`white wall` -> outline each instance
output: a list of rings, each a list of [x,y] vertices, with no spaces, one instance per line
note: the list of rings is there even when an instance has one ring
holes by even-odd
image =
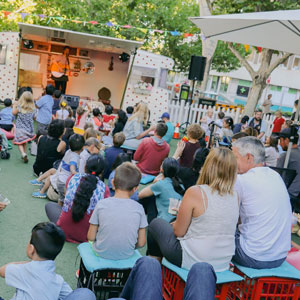
[[[5,98],[9,98],[14,99],[16,95],[17,85],[18,67],[19,45],[19,40],[17,32],[0,32],[0,44],[7,45],[6,60],[6,65],[0,65],[0,99],[4,100]]]
[[[118,55],[102,52],[89,50],[90,61],[95,64],[95,70],[93,74],[87,74],[81,70],[78,77],[70,77],[67,88],[67,94],[76,95],[83,97],[90,97],[96,100],[98,99],[98,91],[103,87],[108,88],[111,92],[111,103],[114,107],[118,108],[121,101],[126,81],[129,64],[129,62],[123,63],[119,60]],[[109,71],[108,69],[111,58],[112,55],[114,58],[114,71]],[[82,68],[87,60],[81,60]],[[72,68],[72,62],[71,65]]]

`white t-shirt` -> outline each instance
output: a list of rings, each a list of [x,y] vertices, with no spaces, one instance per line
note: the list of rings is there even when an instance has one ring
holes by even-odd
[[[57,118],[63,120],[67,119],[69,117],[69,113],[68,110],[64,109],[63,110],[61,109],[59,110],[58,110],[56,114],[57,114]]]
[[[291,221],[292,215],[290,201],[285,184],[278,173],[267,167],[257,167],[251,169],[245,174],[238,175],[236,186],[240,201],[240,212],[241,224],[239,225],[240,237],[240,244],[243,251],[250,257],[259,261],[272,261],[284,258],[287,256],[291,243]]]

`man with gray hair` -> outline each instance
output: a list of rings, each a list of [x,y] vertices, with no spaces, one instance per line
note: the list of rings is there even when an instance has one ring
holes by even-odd
[[[233,260],[239,264],[247,267],[259,269],[272,268],[280,266],[284,261],[290,249],[291,239],[291,207],[288,193],[284,183],[279,174],[273,170],[264,166],[265,152],[264,146],[260,140],[254,137],[244,137],[237,140],[233,143],[233,152],[236,157],[238,166],[238,176],[236,186],[240,202],[240,215],[241,223],[238,227],[238,231],[236,237],[236,251]]]

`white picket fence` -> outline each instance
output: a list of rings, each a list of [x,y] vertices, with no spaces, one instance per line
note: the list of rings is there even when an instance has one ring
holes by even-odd
[[[204,116],[208,109],[213,110],[213,120],[217,120],[217,114],[221,111],[225,112],[225,116],[230,116],[234,120],[234,124],[239,123],[241,119],[241,109],[237,108],[236,110],[223,108],[224,107],[218,107],[218,108],[205,105],[192,104],[190,111],[189,120],[188,117],[189,105],[185,100],[180,101],[171,100],[173,101],[169,102],[168,109],[170,116],[171,121],[175,126],[177,123],[181,124],[187,121],[191,123],[201,123],[200,121]],[[270,136],[272,131],[273,121],[276,116],[270,115],[262,117],[267,124],[267,129],[266,136]]]

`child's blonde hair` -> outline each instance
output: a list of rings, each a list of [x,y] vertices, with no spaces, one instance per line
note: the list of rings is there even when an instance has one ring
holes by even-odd
[[[35,109],[35,104],[34,102],[32,93],[28,91],[24,91],[19,101],[18,100],[21,112],[22,113],[29,113],[34,111]]]
[[[143,102],[141,102],[137,105],[136,110],[133,115],[129,118],[129,121],[136,119],[138,119],[138,122],[144,123],[144,125],[146,125],[148,120],[149,114],[149,110],[147,104]]]
[[[94,138],[98,138],[99,134],[100,133],[96,130],[92,128],[89,128],[84,131],[84,135],[83,136],[85,141],[90,138],[92,137]]]

